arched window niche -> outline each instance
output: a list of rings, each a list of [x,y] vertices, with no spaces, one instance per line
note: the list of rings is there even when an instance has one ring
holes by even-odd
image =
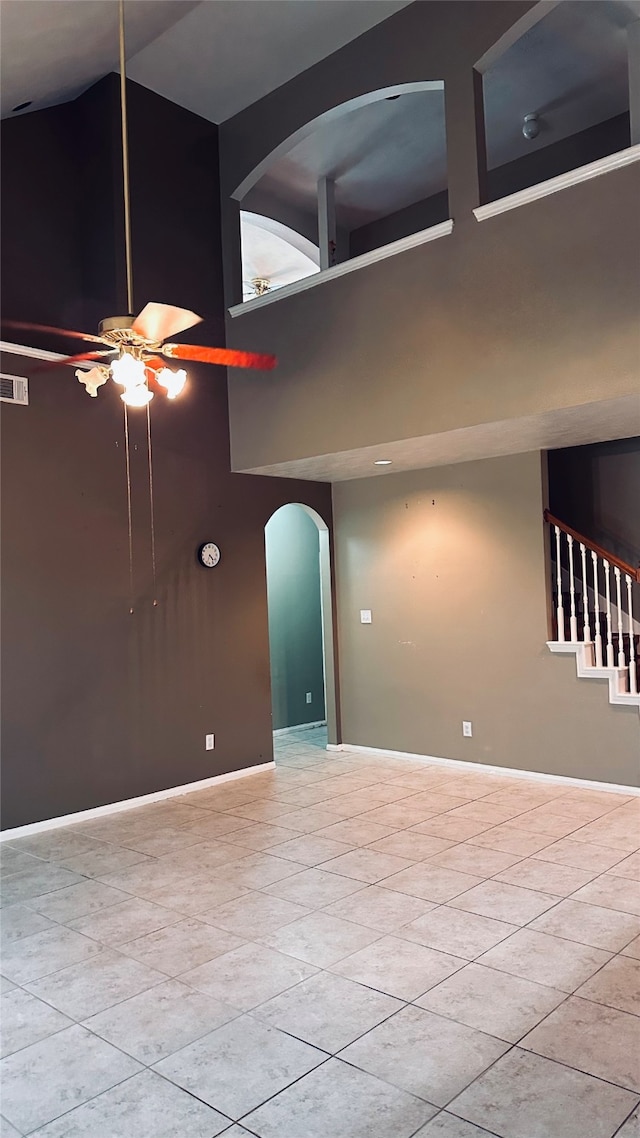
[[[501,211],[500,204],[508,209],[637,159],[640,140],[640,80],[640,45],[640,18],[636,7],[621,0],[565,0],[556,4],[538,3],[517,22],[476,65],[482,84],[486,168],[482,172],[483,204],[475,213],[479,221]],[[634,101],[630,96],[632,86],[638,93]]]
[[[242,256],[243,304],[232,307],[231,314],[275,300],[273,294],[286,295],[345,272],[451,232],[449,216],[444,90],[443,81],[425,81],[397,85],[361,95],[324,113],[288,137],[253,170],[232,195],[240,207]]]

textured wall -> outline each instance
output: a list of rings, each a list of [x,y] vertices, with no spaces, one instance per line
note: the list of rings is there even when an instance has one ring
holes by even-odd
[[[131,412],[134,549],[134,614],[129,616],[126,494],[122,404],[112,383],[89,400],[70,367],[36,375],[34,361],[5,356],[2,370],[31,376],[29,408],[2,405],[2,548],[3,694],[2,793],[3,826],[15,826],[135,796],[269,760],[272,753],[264,526],[275,509],[292,499],[312,505],[330,525],[330,489],[326,486],[230,474],[226,376],[224,370],[191,366],[188,390],[174,405],[156,398],[152,406],[158,605],[153,607],[145,414]],[[74,103],[9,122],[4,131],[3,196],[4,314],[60,324],[124,311],[117,145],[99,147],[118,135],[113,76]],[[135,283],[138,306],[150,299],[175,302],[202,312],[207,321],[182,339],[222,344],[223,324],[216,127],[130,84]],[[217,541],[223,553],[219,568],[207,572],[196,564],[196,546],[207,538]],[[48,154],[47,169],[36,177],[33,155]],[[205,752],[204,733],[216,733],[215,751]],[[39,338],[40,346],[61,349],[63,342]]]
[[[234,189],[273,149],[305,123],[335,105],[390,84],[429,79],[445,80],[449,205],[453,234],[227,321],[230,341],[260,344],[268,334],[282,360],[277,384],[262,385],[250,375],[241,377],[230,393],[233,468],[248,469],[558,410],[585,408],[597,419],[599,403],[637,393],[640,230],[637,224],[640,170],[638,163],[479,223],[471,212],[481,199],[477,138],[478,92],[473,80],[473,66],[531,6],[525,3],[420,3],[411,5],[223,125],[221,129],[222,208],[229,221],[224,234],[227,300],[234,300]],[[504,167],[499,193],[515,189],[514,170]],[[546,173],[558,171],[556,151],[539,155]]]
[[[640,782],[640,723],[636,708],[610,707],[606,683],[577,679],[574,658],[553,657],[548,650],[540,455],[533,453],[337,484],[334,488],[343,738],[344,742],[634,785]],[[372,625],[359,624],[359,609],[372,609]],[[462,719],[473,722],[473,738],[462,738]]]

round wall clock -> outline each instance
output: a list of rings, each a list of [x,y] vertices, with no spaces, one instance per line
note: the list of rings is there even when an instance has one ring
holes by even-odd
[[[219,563],[221,554],[218,546],[212,542],[205,542],[199,547],[197,555],[200,563],[207,568],[213,568]]]

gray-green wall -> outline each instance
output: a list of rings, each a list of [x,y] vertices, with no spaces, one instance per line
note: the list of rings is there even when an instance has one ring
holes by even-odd
[[[274,730],[324,720],[325,715],[320,568],[319,555],[319,534],[316,524],[300,505],[288,504],[279,509],[271,518],[265,528],[273,725]],[[312,703],[306,704],[306,692],[312,693]]]
[[[239,262],[234,240],[235,189],[261,161],[306,123],[344,101],[395,84],[439,79],[445,82],[449,204],[453,234],[228,320],[228,341],[237,347],[274,350],[279,359],[278,375],[267,381],[248,373],[238,376],[229,395],[233,469],[249,470],[391,442],[554,413],[605,423],[609,400],[633,401],[638,389],[638,308],[640,300],[638,201],[640,194],[640,163],[617,170],[478,223],[472,212],[483,197],[478,173],[477,102],[473,66],[532,6],[530,2],[414,3],[221,126],[221,166],[226,303],[238,298],[235,280]]]
[[[334,513],[341,677],[342,738],[343,742],[631,785],[640,784],[640,719],[636,708],[610,706],[606,682],[576,678],[575,658],[552,656],[545,644],[549,636],[543,520],[543,482],[539,452],[335,484]],[[473,738],[462,738],[462,720],[473,722]],[[358,611],[372,609],[372,624],[361,625]]]

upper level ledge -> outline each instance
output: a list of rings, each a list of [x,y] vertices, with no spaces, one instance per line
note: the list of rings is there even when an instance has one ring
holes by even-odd
[[[563,189],[591,179],[608,172],[631,164],[640,160],[640,144],[638,144],[562,174],[497,200],[481,206],[473,210],[474,216],[480,221],[529,203]]]
[[[452,233],[454,223],[451,218],[443,222],[326,269],[285,286],[230,307],[228,311],[232,317],[269,305],[276,301],[314,287],[326,281],[346,274]]]

